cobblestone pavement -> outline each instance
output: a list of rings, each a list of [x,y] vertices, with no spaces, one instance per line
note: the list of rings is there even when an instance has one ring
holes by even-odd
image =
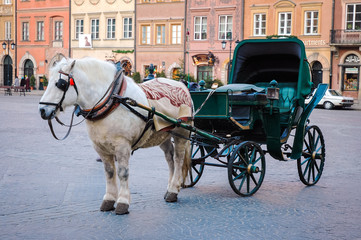
[[[361,168],[360,161],[361,143],[361,110],[331,110],[316,109],[311,116],[311,123],[316,124],[321,128],[325,136],[327,157],[323,176],[317,185],[306,188],[298,179],[296,162],[280,162],[267,156],[267,169],[264,181],[259,191],[251,197],[243,198],[236,195],[228,184],[226,169],[207,167],[198,184],[193,188],[183,189],[179,195],[179,203],[166,203],[163,199],[167,184],[168,171],[166,162],[159,148],[154,148],[136,151],[130,160],[130,187],[132,198],[129,215],[117,216],[114,212],[106,213],[99,211],[105,188],[105,180],[102,164],[95,161],[97,155],[92,148],[85,129],[85,123],[75,127],[67,140],[59,142],[52,138],[46,122],[41,119],[36,106],[41,96],[34,95],[22,96],[0,96],[0,239],[361,239]],[[65,134],[65,129],[57,127],[58,135]],[[69,113],[62,119],[69,122]]]

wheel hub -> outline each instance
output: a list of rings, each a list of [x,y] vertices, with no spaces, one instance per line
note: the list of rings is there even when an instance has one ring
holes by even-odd
[[[316,158],[316,154],[317,154],[315,150],[312,154],[312,159],[315,160]]]
[[[248,174],[253,173],[258,173],[259,171],[259,167],[255,166],[251,164],[249,164],[247,168],[247,172]]]

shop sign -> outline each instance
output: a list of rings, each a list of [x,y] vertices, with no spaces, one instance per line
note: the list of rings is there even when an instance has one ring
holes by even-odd
[[[358,74],[358,68],[345,68],[345,73],[348,74]]]

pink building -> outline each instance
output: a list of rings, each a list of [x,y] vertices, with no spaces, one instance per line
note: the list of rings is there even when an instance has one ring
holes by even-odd
[[[50,0],[29,0],[25,1],[21,0],[17,0],[17,59],[18,73],[19,79],[26,76],[30,78],[33,74],[36,80],[35,88],[42,88],[42,80],[44,75],[48,76],[49,68],[56,62],[65,57],[69,57],[69,0],[63,0],[54,1]]]
[[[232,59],[233,53],[237,40],[242,40],[243,22],[242,1],[230,0],[209,0],[193,1],[189,0],[187,8],[187,20],[185,68],[185,73],[194,76],[197,81],[209,79],[220,79],[225,85],[228,80],[228,71],[230,59]]]
[[[136,0],[136,37],[135,41],[136,49],[136,71],[140,73],[142,78],[145,78],[148,74],[148,68],[150,64],[154,65],[156,75],[162,72],[169,78],[176,78],[176,75],[183,66],[184,51],[185,7],[185,1],[181,0],[177,1],[173,0]]]

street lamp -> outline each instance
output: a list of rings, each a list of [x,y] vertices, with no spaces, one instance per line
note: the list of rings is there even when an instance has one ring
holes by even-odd
[[[3,42],[2,45],[2,46],[5,51],[7,47],[7,54],[9,57],[10,59],[10,49],[9,49],[11,45],[11,49],[14,50],[16,45],[13,41],[10,45],[10,42],[13,40],[7,39],[9,40],[4,40],[7,42]],[[7,80],[7,85],[10,86],[10,61],[7,65],[7,75],[8,73]]]
[[[227,81],[229,84],[230,72],[230,68],[232,60],[231,59],[232,43],[233,42],[232,37],[232,33],[230,32],[228,32],[226,37],[229,41],[230,48],[229,53],[229,57],[228,72]],[[227,42],[224,40],[221,42],[222,46],[222,50],[225,50]]]

